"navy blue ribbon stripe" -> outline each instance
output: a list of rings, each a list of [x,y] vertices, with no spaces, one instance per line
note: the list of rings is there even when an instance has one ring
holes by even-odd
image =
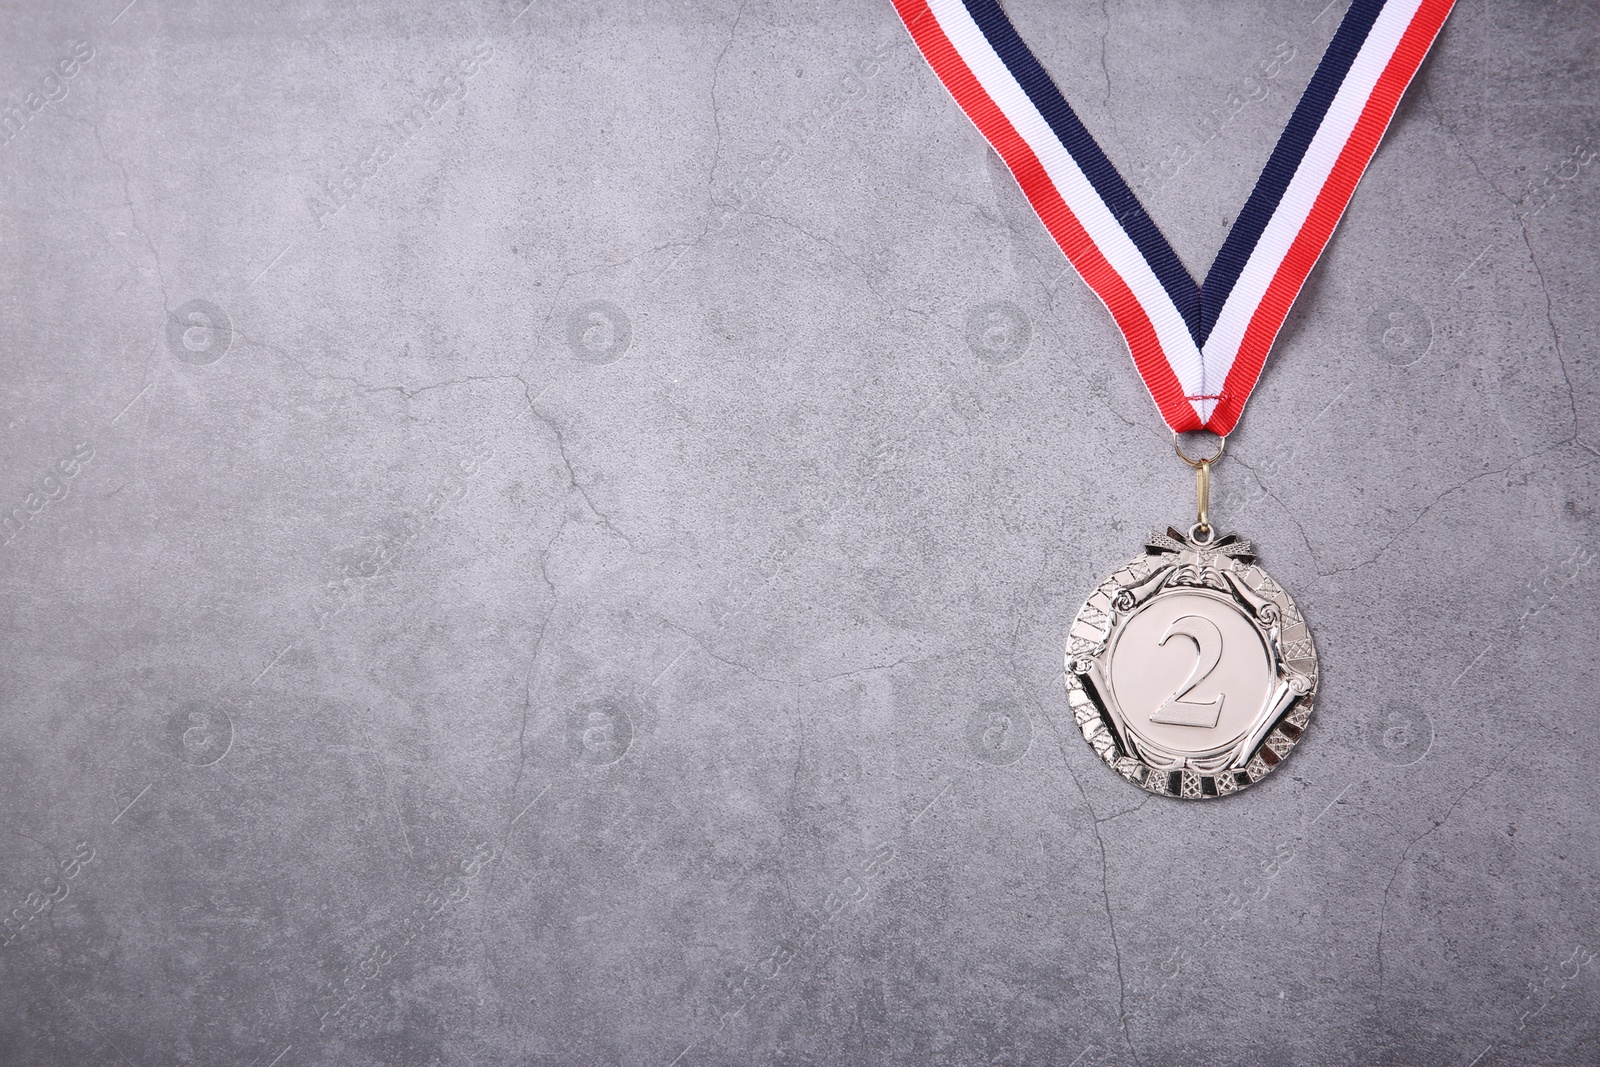
[[[1273,215],[1341,86],[1387,0],[1354,0],[1330,43],[1253,190],[1212,265],[1201,288],[1202,313],[1199,332],[1195,336],[1197,346],[1203,347],[1226,301]]]
[[[1182,315],[1191,335],[1198,335],[1201,308],[1199,288],[1124,179],[1097,144],[995,0],[963,0],[966,9],[997,54],[1152,268],[1154,274]]]

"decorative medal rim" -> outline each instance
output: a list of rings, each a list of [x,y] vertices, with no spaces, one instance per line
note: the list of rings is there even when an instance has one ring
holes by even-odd
[[[1087,743],[1118,775],[1154,794],[1197,800],[1233,795],[1260,781],[1275,769],[1304,735],[1313,713],[1319,665],[1310,632],[1291,596],[1256,562],[1251,544],[1232,535],[1221,537],[1198,524],[1185,534],[1172,527],[1147,539],[1145,551],[1109,576],[1093,591],[1076,614],[1068,634],[1064,675],[1071,711]],[[1240,744],[1240,754],[1225,768],[1210,771],[1186,767],[1176,769],[1147,762],[1122,740],[1114,712],[1094,685],[1093,674],[1132,615],[1166,593],[1203,590],[1228,596],[1256,629],[1268,649],[1283,704],[1265,716]]]

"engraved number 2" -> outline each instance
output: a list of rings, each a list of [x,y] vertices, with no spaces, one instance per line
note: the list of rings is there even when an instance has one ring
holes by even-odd
[[[1187,678],[1158,708],[1149,721],[1156,723],[1207,728],[1216,727],[1223,705],[1224,695],[1220,694],[1209,702],[1194,702],[1183,699],[1215,669],[1222,655],[1223,643],[1221,632],[1213,622],[1201,616],[1187,615],[1174,620],[1167,628],[1157,646],[1164,646],[1171,637],[1178,635],[1190,638],[1196,644],[1196,661]]]

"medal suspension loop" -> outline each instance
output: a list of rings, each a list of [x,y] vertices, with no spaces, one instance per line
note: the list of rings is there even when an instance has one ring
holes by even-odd
[[[1177,456],[1195,470],[1197,501],[1197,521],[1189,530],[1190,539],[1199,544],[1207,544],[1215,538],[1216,532],[1209,520],[1209,505],[1212,464],[1221,459],[1225,451],[1227,436],[1220,437],[1216,451],[1210,456],[1198,458],[1191,457],[1183,451],[1178,435],[1174,433],[1173,446]]]

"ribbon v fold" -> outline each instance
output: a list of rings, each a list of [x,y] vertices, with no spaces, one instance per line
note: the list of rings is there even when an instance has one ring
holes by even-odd
[[[1237,422],[1292,304],[1335,229],[1401,100],[1453,6],[1454,0],[1354,0],[1202,284],[1193,280],[1128,185],[1075,114],[995,0],[893,0],[912,37],[945,87],[1005,162],[1039,217],[1080,275],[1109,309],[1162,416],[1174,432],[1206,429],[1225,436]]]

